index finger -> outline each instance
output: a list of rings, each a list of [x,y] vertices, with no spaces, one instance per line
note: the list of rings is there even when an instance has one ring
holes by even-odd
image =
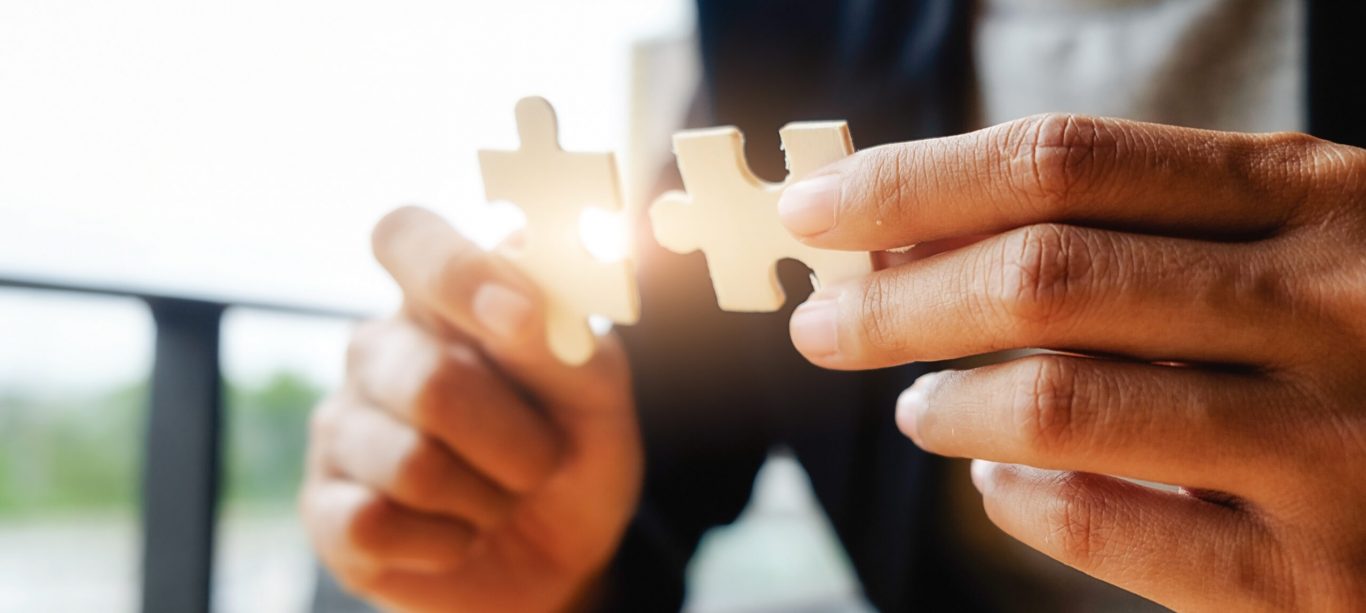
[[[375,227],[372,238],[374,255],[402,289],[409,309],[422,313],[434,314],[444,324],[459,333],[475,338],[484,346],[506,349],[529,347],[537,336],[543,311],[542,297],[536,287],[511,265],[465,238],[436,214],[419,207],[401,207],[386,215]]]
[[[880,250],[973,234],[996,233],[1036,223],[1060,223],[1184,237],[1210,236],[1225,239],[1265,236],[1285,224],[1310,185],[1303,170],[1313,163],[1314,152],[1332,145],[1302,134],[1252,134],[1210,131],[1114,119],[1052,114],[1021,119],[963,135],[881,146],[856,153],[821,170],[785,190],[778,207],[786,227],[805,242],[825,249]]]
[[[603,339],[590,360],[578,366],[566,364],[553,355],[546,341],[546,301],[540,290],[511,263],[467,240],[435,213],[416,207],[405,207],[392,212],[377,224],[372,238],[376,257],[402,288],[410,313],[432,317],[414,317],[427,327],[446,327],[475,339],[483,354],[496,364],[499,372],[527,389],[533,398],[556,408],[572,407],[588,411],[629,406],[622,396],[629,396],[625,361],[619,349],[601,350],[614,344]]]

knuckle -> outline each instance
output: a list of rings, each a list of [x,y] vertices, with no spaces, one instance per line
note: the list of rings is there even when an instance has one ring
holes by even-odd
[[[1304,168],[1305,172],[1296,173],[1296,176],[1309,178],[1296,194],[1302,207],[1316,203],[1316,209],[1330,215],[1341,215],[1340,210],[1351,210],[1360,211],[1366,191],[1366,150],[1354,147],[1323,141],[1304,135],[1298,135],[1312,142],[1299,143],[1287,146],[1300,161],[1298,165],[1287,164],[1280,167],[1295,169]],[[1362,230],[1366,216],[1356,215],[1343,215],[1339,222],[1356,230]],[[1345,200],[1356,206],[1340,207],[1334,206]]]
[[[357,506],[345,528],[345,541],[351,551],[363,558],[376,558],[383,554],[388,540],[385,535],[387,526],[393,519],[394,505],[381,495],[372,494]]]
[[[420,434],[416,441],[401,459],[396,472],[394,487],[397,492],[402,492],[410,496],[429,496],[449,481],[449,460],[443,450],[432,440]]]
[[[295,499],[295,509],[303,525],[307,530],[313,541],[314,546],[318,547],[320,541],[315,530],[323,521],[319,498],[317,483],[306,477],[303,483],[298,489]],[[320,553],[325,553],[319,546]]]
[[[1019,326],[1026,336],[1036,336],[1065,315],[1064,309],[1074,297],[1080,295],[1077,288],[1086,284],[1095,265],[1093,253],[1077,230],[1063,225],[1043,224],[1024,228],[1011,234],[1002,242],[996,300],[1013,326]]]
[[[434,297],[448,304],[465,304],[482,281],[490,277],[489,262],[483,254],[462,250],[445,258],[439,265],[432,268],[434,277],[426,281]]]
[[[373,353],[384,326],[382,322],[375,320],[367,320],[359,324],[353,329],[346,348],[345,357],[346,369],[348,373],[359,372],[369,357]]]
[[[863,186],[867,196],[864,200],[869,208],[866,215],[876,220],[893,220],[898,218],[902,209],[910,199],[909,188],[907,184],[909,169],[918,167],[913,159],[915,152],[911,147],[888,145],[869,150],[869,155],[866,162],[859,167],[864,169]]]
[[[1012,413],[1024,446],[1035,454],[1043,456],[1055,455],[1077,445],[1078,433],[1085,427],[1084,418],[1079,409],[1078,380],[1077,367],[1070,361],[1049,357],[1035,357],[1027,360],[1014,394]]]
[[[558,467],[558,450],[554,442],[544,446],[548,451],[538,453],[517,465],[512,466],[516,469],[515,476],[510,479],[506,487],[510,491],[517,493],[524,493],[532,491],[539,487],[552,477]]]
[[[1344,193],[1357,195],[1366,192],[1366,149],[1323,141],[1309,137],[1313,142],[1304,146],[1308,151],[1317,168],[1329,177],[1332,183],[1341,189],[1345,187]]]
[[[433,425],[445,424],[453,420],[477,419],[480,412],[459,410],[463,405],[462,399],[477,382],[473,380],[487,372],[481,365],[474,349],[462,344],[451,344],[427,364],[425,373],[419,373],[421,382],[413,401],[411,409],[420,424]],[[478,427],[478,424],[465,424],[465,427]]]
[[[1096,496],[1094,489],[1087,486],[1089,477],[1076,473],[1066,473],[1058,477],[1056,498],[1048,512],[1047,519],[1056,549],[1065,563],[1083,570],[1096,568],[1106,550],[1107,507],[1104,499]]]
[[[1296,568],[1285,550],[1265,542],[1266,534],[1254,526],[1239,526],[1230,530],[1229,536],[1237,542],[1256,543],[1262,546],[1240,547],[1231,552],[1229,562],[1222,571],[1219,579],[1232,587],[1241,597],[1260,606],[1266,610],[1302,610],[1307,609],[1295,590],[1286,588],[1296,585]],[[1343,602],[1361,601],[1357,599]]]
[[[1342,185],[1334,184],[1335,171],[1342,168],[1344,159],[1335,152],[1332,144],[1303,133],[1280,132],[1250,136],[1250,140],[1212,152],[1222,172],[1239,179],[1238,185],[1244,193],[1242,197],[1254,202],[1281,203],[1283,211],[1270,226],[1261,229],[1267,236],[1272,235],[1289,226],[1306,222],[1317,209],[1315,202],[1335,200],[1321,198],[1326,193],[1338,193]]]
[[[1299,132],[1276,132],[1253,135],[1247,147],[1236,147],[1228,149],[1226,162],[1241,174],[1258,171],[1258,167],[1288,170],[1290,176],[1304,175],[1305,171],[1330,170],[1345,159],[1337,154],[1338,146],[1308,134]]]
[[[373,595],[381,591],[383,574],[379,569],[367,566],[352,566],[332,567],[334,577],[341,588],[347,593],[352,595],[363,596]]]
[[[314,441],[324,441],[333,439],[337,434],[339,417],[342,410],[340,406],[340,401],[335,395],[324,399],[314,409],[309,418],[309,433]]]
[[[903,347],[900,331],[902,327],[904,316],[897,307],[897,289],[893,278],[885,274],[878,274],[870,277],[864,285],[860,298],[858,330],[863,351],[878,354],[890,355],[898,353]]]
[[[1026,202],[1038,203],[1049,213],[1064,213],[1080,193],[1085,190],[1098,174],[1098,154],[1112,150],[1117,141],[1115,134],[1103,120],[1066,113],[1048,113],[1025,118],[1006,125],[1004,133],[1004,158],[1007,162],[1006,175],[1010,188]]]

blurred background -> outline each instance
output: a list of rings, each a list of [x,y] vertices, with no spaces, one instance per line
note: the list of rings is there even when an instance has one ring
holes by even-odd
[[[692,86],[691,7],[685,0],[439,2],[412,0],[385,3],[336,0],[202,2],[62,0],[7,0],[0,4],[0,611],[147,611],[159,591],[207,589],[213,611],[306,611],[311,606],[316,566],[293,510],[309,408],[338,382],[348,329],[356,318],[383,314],[396,306],[397,292],[369,256],[369,227],[398,204],[419,203],[434,209],[486,245],[516,226],[517,213],[484,205],[475,149],[516,147],[512,105],[525,94],[543,94],[557,106],[565,148],[619,151],[630,201],[640,203],[655,171],[669,160],[667,135],[680,121]],[[795,461],[778,453],[760,474],[753,504],[738,523],[709,535],[691,569],[690,609],[701,611],[781,610],[795,602],[858,610],[856,582]],[[197,348],[217,358],[222,386],[200,382],[221,398],[221,418],[166,413],[186,391]],[[216,344],[179,344],[164,328],[201,306],[222,317]],[[198,555],[209,558],[209,585],[188,587],[160,580],[195,566]],[[213,518],[208,549],[177,540],[199,516]],[[216,496],[216,516],[206,514],[190,475],[199,475]]]

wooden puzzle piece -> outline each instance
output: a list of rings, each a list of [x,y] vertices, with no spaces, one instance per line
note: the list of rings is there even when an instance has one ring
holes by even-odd
[[[559,146],[556,115],[548,101],[538,97],[522,98],[515,107],[521,147],[514,151],[479,151],[479,159],[488,201],[509,201],[523,210],[526,220],[521,249],[506,255],[529,277],[540,286],[547,301],[546,334],[551,352],[564,362],[575,365],[585,362],[595,350],[595,339],[587,321],[590,315],[600,315],[622,324],[636,323],[639,313],[639,300],[631,258],[609,263],[599,261],[583,245],[580,233],[581,214],[593,207],[616,213],[622,210],[616,163],[612,154],[567,152]]]
[[[700,250],[705,254],[719,306],[725,311],[768,312],[779,310],[786,299],[775,269],[778,261],[787,257],[800,261],[812,270],[817,283],[833,283],[867,274],[873,270],[869,253],[818,249],[801,243],[782,226],[776,204],[785,187],[827,164],[852,154],[854,148],[845,122],[794,122],[779,130],[790,174],[782,184],[766,183],[754,175],[744,158],[742,134],[734,126],[675,133],[673,145],[686,191],[663,194],[651,207],[651,219],[656,240],[667,249],[682,254]]]

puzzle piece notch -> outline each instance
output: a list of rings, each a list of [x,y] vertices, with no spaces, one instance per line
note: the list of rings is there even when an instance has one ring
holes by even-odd
[[[530,97],[520,100],[515,107],[521,148],[513,151],[480,150],[479,159],[488,201],[507,201],[521,208],[526,219],[520,250],[505,253],[506,257],[542,289],[546,306],[546,338],[551,352],[562,361],[575,366],[589,360],[597,343],[588,322],[589,315],[599,315],[625,325],[637,322],[639,314],[639,298],[635,283],[634,264],[630,257],[607,264],[596,259],[583,244],[580,232],[580,221],[584,211],[595,207],[612,213],[622,210],[617,168],[613,154],[568,152],[559,147],[556,115],[551,105],[544,98]]]
[[[796,122],[782,127],[780,134],[790,173],[785,182],[774,184],[758,179],[744,158],[743,137],[737,128],[727,127],[678,132],[674,137],[675,152],[686,192],[668,192],[655,201],[650,211],[655,238],[665,248],[678,253],[704,252],[719,304],[724,311],[771,312],[780,309],[786,297],[776,272],[777,261],[791,257],[811,268],[816,286],[852,279],[872,272],[871,258],[868,253],[825,250],[806,245],[788,233],[778,217],[777,202],[784,188],[819,168],[850,155],[854,149],[846,123],[842,122]]]

